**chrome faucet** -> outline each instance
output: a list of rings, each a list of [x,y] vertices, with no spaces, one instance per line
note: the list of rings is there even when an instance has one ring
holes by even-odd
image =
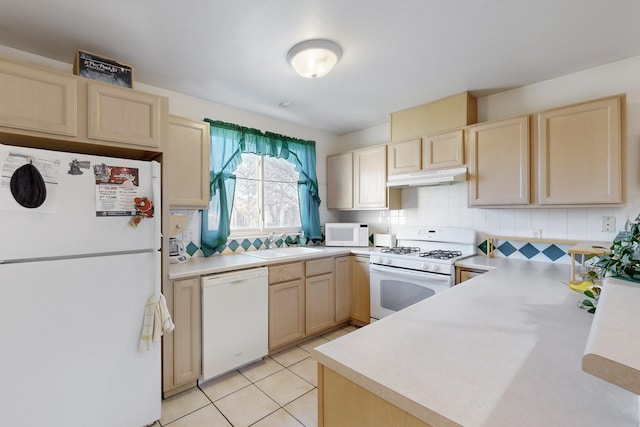
[[[273,231],[269,233],[269,235],[265,238],[264,243],[266,247],[266,248],[270,248],[273,243],[277,242],[277,240],[282,239],[284,235],[284,233],[279,233],[281,234],[276,235],[274,231]]]

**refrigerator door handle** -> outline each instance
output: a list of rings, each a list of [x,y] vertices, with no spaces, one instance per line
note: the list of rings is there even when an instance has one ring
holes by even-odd
[[[152,161],[151,164],[152,181],[153,201],[155,206],[154,213],[155,218],[154,225],[155,228],[154,233],[155,237],[154,248],[161,251],[161,210],[162,203],[161,196],[161,165],[156,161]]]

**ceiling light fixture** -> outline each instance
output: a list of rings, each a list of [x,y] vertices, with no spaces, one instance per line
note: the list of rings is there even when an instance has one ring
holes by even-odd
[[[297,44],[290,49],[287,55],[287,60],[293,68],[300,76],[308,78],[316,78],[321,77],[329,73],[336,64],[342,55],[342,50],[338,44],[329,40],[321,39],[312,39]]]

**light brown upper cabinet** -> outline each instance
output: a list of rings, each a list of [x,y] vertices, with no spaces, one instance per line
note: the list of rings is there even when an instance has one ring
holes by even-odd
[[[530,142],[529,115],[516,118],[501,120],[470,126],[467,130],[467,139],[469,206],[488,206],[525,205],[530,203]]]
[[[390,197],[395,197],[390,192],[386,185],[387,179],[386,167],[387,167],[386,145],[380,145],[369,148],[358,150],[353,152],[353,172],[354,180],[353,187],[354,209],[386,209],[397,203],[390,203]]]
[[[420,138],[397,142],[392,142],[388,144],[388,174],[392,175],[416,172],[421,170],[421,138]]]
[[[72,75],[19,63],[0,59],[0,132],[5,142],[10,144],[16,142],[23,144],[28,140],[30,147],[144,159],[152,159],[162,152],[167,130],[168,108],[168,98],[108,84]]]
[[[378,209],[398,209],[400,205],[400,189],[388,189],[386,185],[387,177],[387,145],[378,145],[337,155],[327,156],[327,209],[355,210]]]
[[[4,60],[0,60],[0,126],[39,132],[50,134],[75,137],[78,133],[77,128],[78,107],[77,80],[74,76],[49,71]]]
[[[327,208],[332,209],[353,209],[353,152],[348,152],[340,154],[327,156]]]
[[[537,144],[537,203],[541,205],[615,204],[623,202],[622,167],[622,149],[623,145],[622,124],[622,108],[624,104],[624,96],[616,96],[547,111],[537,114],[536,138]]]
[[[426,136],[422,138],[422,169],[427,170],[434,170],[462,166],[464,163],[464,130],[455,130],[449,132]]]
[[[440,132],[463,127],[477,122],[477,100],[470,92],[463,92],[435,101],[392,113],[390,118],[392,142],[402,141]]]
[[[169,116],[168,137],[164,147],[165,173],[169,176],[167,181],[169,205],[172,208],[208,208],[210,198],[209,171],[209,155],[210,149],[209,126],[207,122],[197,121],[175,116]]]
[[[88,103],[88,139],[108,141],[158,150],[162,151],[168,114],[168,109],[166,98],[126,88],[95,82],[87,81]]]

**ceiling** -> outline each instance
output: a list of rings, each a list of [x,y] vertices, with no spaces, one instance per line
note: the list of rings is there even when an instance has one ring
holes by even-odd
[[[1,0],[0,5],[0,44],[68,63],[72,62],[76,49],[90,51],[134,66],[134,80],[339,135],[388,122],[389,113],[467,90],[482,95],[553,78],[640,54],[640,0],[219,0]],[[287,52],[295,43],[312,38],[328,38],[342,45],[343,57],[331,74],[316,80],[297,76],[286,61]],[[281,102],[292,104],[281,108]]]

